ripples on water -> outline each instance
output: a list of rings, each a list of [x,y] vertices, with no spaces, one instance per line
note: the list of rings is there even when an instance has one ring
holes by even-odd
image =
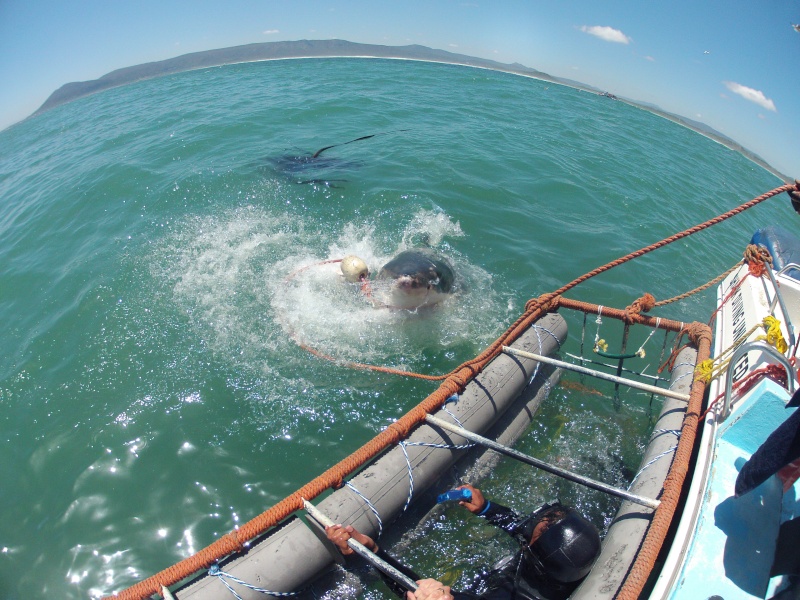
[[[333,357],[431,373],[446,372],[490,343],[519,314],[528,298],[549,291],[611,259],[708,218],[778,184],[775,178],[734,153],[668,121],[606,98],[519,77],[466,68],[399,61],[301,60],[213,68],[134,84],[75,101],[0,133],[0,334],[6,350],[0,358],[3,529],[0,534],[0,596],[80,598],[116,591],[190,554],[270,506],[370,438],[434,389],[431,384],[357,371],[311,356],[294,343],[300,340]],[[652,415],[648,399],[626,393],[618,411],[605,388],[599,394],[572,385],[555,390],[521,449],[622,486],[629,480]],[[768,207],[752,214],[584,284],[570,295],[623,307],[647,290],[661,299],[700,285],[735,262],[752,228],[776,220]],[[373,269],[424,236],[455,264],[463,291],[433,310],[416,314],[374,310],[323,261],[355,253]],[[418,570],[463,586],[478,565],[493,561],[507,549],[502,537],[448,507],[397,547]],[[612,500],[502,461],[485,486],[489,494],[522,510],[555,494],[572,500],[602,525],[617,508]],[[316,185],[300,185],[274,168],[276,157],[303,154],[379,131],[385,135],[325,151],[339,165],[312,172]],[[705,317],[712,303],[708,294],[663,312],[679,321]],[[381,586],[349,576],[346,585],[378,598]],[[581,323],[571,318],[571,352]]]

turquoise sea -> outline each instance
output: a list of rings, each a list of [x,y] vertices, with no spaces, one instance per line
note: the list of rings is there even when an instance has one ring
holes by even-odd
[[[441,374],[478,353],[516,319],[527,302],[612,259],[689,227],[781,184],[776,177],[706,137],[622,102],[528,78],[458,66],[393,60],[305,59],[224,66],[145,81],[74,101],[0,132],[0,598],[95,598],[125,587],[170,565],[253,517],[347,455],[432,391],[436,384],[351,369],[313,356],[297,345],[297,339],[335,358]],[[636,469],[653,410],[648,397],[626,391],[619,403],[569,375],[574,384],[556,388],[521,449],[599,479],[625,486]],[[582,284],[568,295],[622,308],[647,290],[662,300],[704,283],[737,261],[754,228],[795,218],[784,195],[721,225]],[[425,241],[449,257],[460,278],[461,292],[433,310],[415,314],[373,309],[323,261],[357,253],[375,270],[399,250]],[[421,572],[462,586],[483,563],[502,555],[505,539],[451,509],[397,543],[397,552]],[[482,485],[490,496],[523,510],[556,495],[577,504],[602,527],[616,511],[616,501],[505,461]],[[712,291],[658,312],[675,320],[706,320],[714,304]],[[326,150],[312,169],[288,174],[281,157],[306,157],[322,147],[380,134]],[[662,341],[657,340],[640,368],[655,373]],[[574,320],[566,352],[578,350],[581,321]],[[366,577],[366,597],[383,598],[386,590]]]

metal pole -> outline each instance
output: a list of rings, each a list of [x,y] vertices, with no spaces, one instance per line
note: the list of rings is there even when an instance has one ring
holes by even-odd
[[[770,264],[765,263],[766,271],[773,286],[774,292],[780,306],[781,310],[786,326],[789,337],[789,345],[791,349],[795,346],[795,339],[794,328],[792,324],[791,319],[786,307],[783,296],[781,292]],[[774,311],[772,315],[774,317]]]
[[[408,590],[415,591],[419,588],[416,582],[379,557],[368,549],[362,544],[351,537],[348,541],[348,546],[352,549],[360,556],[369,562],[399,584]],[[304,507],[308,514],[323,526],[331,526],[336,524],[311,503],[303,499]]]
[[[515,355],[535,360],[569,370],[593,376],[606,380],[667,397],[688,402],[689,398],[689,394],[684,394],[667,389],[649,385],[625,378],[619,377],[558,360],[549,357],[523,351],[507,346],[503,346],[503,351]]]
[[[457,434],[468,440],[485,446],[503,454],[582,485],[619,497],[655,510],[660,504],[659,500],[643,497],[613,486],[576,474],[527,455],[474,433],[449,422],[429,414],[425,417],[427,422]]]
[[[616,370],[616,377],[622,380],[621,376],[624,365],[624,359],[622,357],[626,352],[627,345],[630,327],[630,326],[626,321],[624,328],[620,354]],[[619,409],[620,405],[619,394],[619,381],[615,384],[614,393],[615,409]]]
[[[582,356],[566,352],[565,355],[580,361],[582,366],[585,364],[591,364],[603,366],[607,368],[615,368],[613,365],[596,360],[586,358]],[[668,381],[670,380],[654,375],[646,374],[646,373],[627,368],[623,368],[623,372],[632,373],[638,376],[656,381]],[[663,353],[658,364],[663,364]]]

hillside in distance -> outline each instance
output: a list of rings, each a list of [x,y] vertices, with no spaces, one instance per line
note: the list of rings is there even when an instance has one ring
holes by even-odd
[[[174,58],[117,69],[95,80],[67,83],[51,94],[32,116],[39,114],[60,105],[97,92],[143,80],[186,71],[230,64],[292,58],[349,57],[392,58],[446,63],[483,68],[522,75],[599,94],[614,100],[621,100],[612,94],[573,80],[560,78],[517,63],[508,64],[419,45],[393,46],[357,43],[334,39],[330,40],[305,40],[257,43],[185,54]],[[790,178],[780,173],[760,157],[726,136],[702,123],[667,112],[656,106],[642,103],[629,99],[622,99],[627,103],[659,115],[691,129],[722,144],[731,149],[741,153],[747,158],[787,182],[791,182]]]
[[[668,112],[655,105],[633,101],[625,98],[626,102],[675,122],[699,133],[741,154],[751,161],[764,168],[783,180],[787,183],[792,183],[793,179],[786,175],[779,172],[761,157],[727,136],[704,123],[685,117]]]
[[[351,57],[396,58],[457,64],[510,72],[555,82],[558,80],[547,74],[519,64],[507,64],[431,48],[419,45],[393,46],[354,43],[342,40],[301,40],[294,41],[258,43],[186,54],[174,58],[118,69],[91,81],[67,83],[54,92],[33,115],[38,114],[64,103],[104,90],[142,80],[185,71],[229,64],[291,58],[320,57]]]

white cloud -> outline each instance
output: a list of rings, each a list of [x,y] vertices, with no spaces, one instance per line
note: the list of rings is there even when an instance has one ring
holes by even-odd
[[[632,40],[619,30],[606,26],[588,26],[584,25],[579,29],[582,31],[600,38],[606,41],[627,44]]]
[[[281,32],[277,29],[268,29],[270,30],[266,30],[262,33],[265,35],[272,35],[280,33]]]
[[[762,92],[735,82],[727,81],[723,81],[728,90],[740,96],[745,99],[773,112],[777,112],[776,108],[773,101],[765,96]]]
[[[655,62],[655,58],[649,55],[644,57],[646,61]]]

